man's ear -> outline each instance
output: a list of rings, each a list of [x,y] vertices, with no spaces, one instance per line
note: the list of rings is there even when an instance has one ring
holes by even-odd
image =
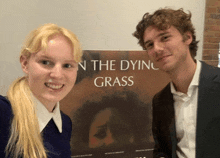
[[[192,36],[191,32],[185,32],[183,36],[183,40],[186,44],[190,45],[191,44],[193,39],[192,40]]]
[[[20,61],[22,69],[24,73],[28,74],[28,60],[27,56],[21,55],[20,57]]]

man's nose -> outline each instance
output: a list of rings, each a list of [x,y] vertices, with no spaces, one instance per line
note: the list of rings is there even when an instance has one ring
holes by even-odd
[[[165,48],[164,43],[160,42],[155,42],[154,47],[154,51],[159,53],[164,50],[164,46]]]

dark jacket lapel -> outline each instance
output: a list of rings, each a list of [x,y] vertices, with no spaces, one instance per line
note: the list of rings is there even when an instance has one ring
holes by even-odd
[[[170,126],[169,124],[170,135],[172,143],[172,158],[176,158],[176,147],[177,143],[176,134],[175,117],[174,106],[173,94],[171,93],[170,84],[168,85],[169,87],[169,89],[167,93],[168,94],[169,102],[166,104],[169,106],[166,106],[170,109],[168,109],[170,112]]]
[[[202,67],[200,75],[199,87],[198,96],[197,122],[196,135],[196,156],[197,158],[204,157],[215,157],[216,152],[219,154],[214,148],[218,146],[219,142],[215,143],[215,138],[218,139],[220,134],[219,134],[220,124],[218,119],[220,119],[220,86],[220,69],[208,65],[202,62]],[[216,132],[219,132],[216,136],[215,135]],[[218,147],[217,150],[219,150]]]
[[[176,135],[175,119],[174,108],[174,103],[173,96],[171,92],[170,86],[170,82],[161,92],[162,93],[158,95],[162,98],[159,99],[160,101],[161,108],[164,108],[164,115],[166,115],[166,120],[163,121],[165,122],[163,126],[168,126],[169,128],[169,134],[171,134],[167,137],[170,137],[172,144],[171,143],[172,153],[172,158],[176,158],[176,146],[177,142]]]

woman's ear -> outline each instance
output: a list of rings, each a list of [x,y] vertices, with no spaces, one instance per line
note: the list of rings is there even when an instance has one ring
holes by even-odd
[[[20,57],[20,61],[22,69],[24,73],[28,74],[28,60],[27,56],[21,55]]]

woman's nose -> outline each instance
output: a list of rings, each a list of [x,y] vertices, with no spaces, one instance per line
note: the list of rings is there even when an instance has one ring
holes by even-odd
[[[62,66],[58,65],[55,65],[51,70],[50,76],[53,78],[55,78],[59,79],[63,77],[63,71],[62,73],[63,69],[62,71]]]

